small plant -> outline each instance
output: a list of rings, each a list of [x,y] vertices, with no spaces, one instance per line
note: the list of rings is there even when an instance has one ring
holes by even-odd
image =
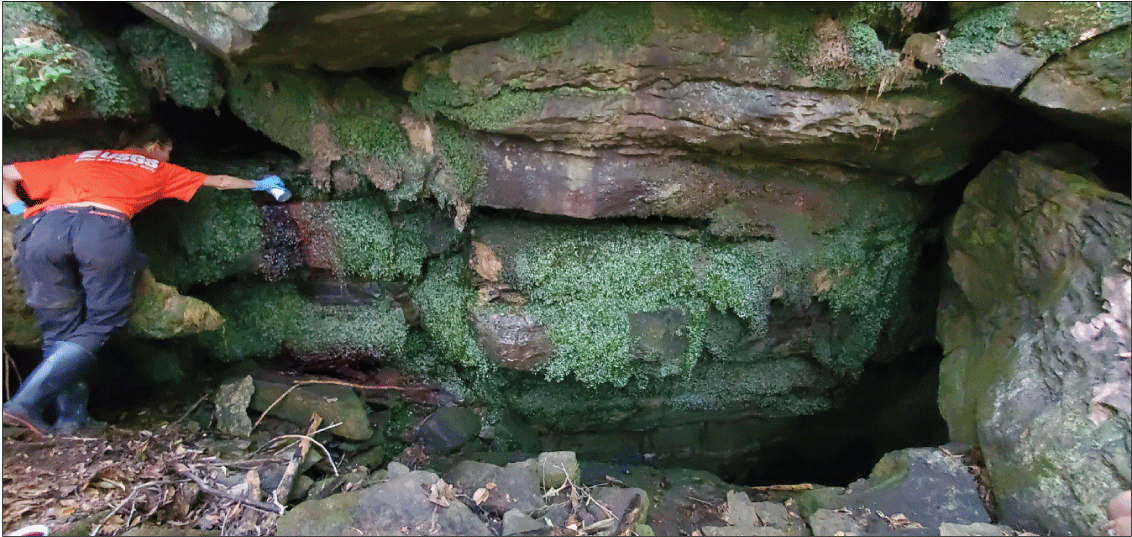
[[[84,84],[75,77],[76,61],[76,51],[68,45],[35,38],[14,38],[12,44],[3,46],[4,71],[3,71],[5,114],[11,118],[37,123],[42,120],[55,118],[55,113],[63,109],[67,100],[76,100],[82,93]]]

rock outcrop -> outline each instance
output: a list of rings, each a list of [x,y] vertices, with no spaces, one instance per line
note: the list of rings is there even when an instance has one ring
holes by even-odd
[[[939,335],[947,355],[941,368],[940,408],[950,427],[952,439],[982,447],[998,504],[997,515],[1002,522],[1033,531],[1083,535],[1104,531],[1104,502],[1129,485],[1132,462],[1129,451],[1129,304],[1132,281],[1129,250],[1132,210],[1126,197],[1102,189],[1088,179],[1042,164],[1042,155],[1001,154],[968,187],[948,236],[949,264],[955,284],[940,306]]]

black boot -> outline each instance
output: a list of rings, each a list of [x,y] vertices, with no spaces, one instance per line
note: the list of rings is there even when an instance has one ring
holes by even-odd
[[[54,434],[73,435],[91,435],[99,433],[105,429],[107,423],[94,420],[89,416],[87,408],[89,397],[89,388],[86,380],[79,380],[58,394],[55,400],[58,417],[53,428]]]
[[[89,368],[96,360],[94,355],[81,346],[70,342],[58,342],[52,349],[50,354],[42,361],[22,384],[12,399],[3,404],[3,418],[6,423],[26,427],[35,435],[42,436],[51,433],[51,427],[44,421],[43,414],[47,405],[55,401],[56,396],[63,390],[83,377]]]

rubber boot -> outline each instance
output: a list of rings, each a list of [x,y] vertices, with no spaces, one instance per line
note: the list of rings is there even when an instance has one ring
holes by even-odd
[[[96,360],[94,355],[81,346],[70,342],[58,342],[52,349],[50,354],[39,364],[22,384],[12,399],[3,404],[3,418],[5,423],[25,427],[36,436],[42,436],[52,433],[51,428],[44,420],[43,414],[48,404],[53,403],[60,392],[83,377]]]
[[[89,416],[87,408],[89,397],[89,386],[85,380],[79,380],[58,394],[55,399],[55,403],[58,417],[53,428],[55,434],[88,436],[100,433],[105,429],[107,423],[94,420]]]

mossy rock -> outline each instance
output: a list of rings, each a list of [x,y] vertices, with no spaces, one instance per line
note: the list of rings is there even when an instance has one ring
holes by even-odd
[[[123,117],[148,111],[149,100],[135,72],[128,67],[123,53],[109,37],[92,30],[69,27],[49,3],[29,2],[12,2],[4,7],[4,64],[3,75],[4,97],[4,115],[20,125],[57,121],[65,116],[69,119]]]

